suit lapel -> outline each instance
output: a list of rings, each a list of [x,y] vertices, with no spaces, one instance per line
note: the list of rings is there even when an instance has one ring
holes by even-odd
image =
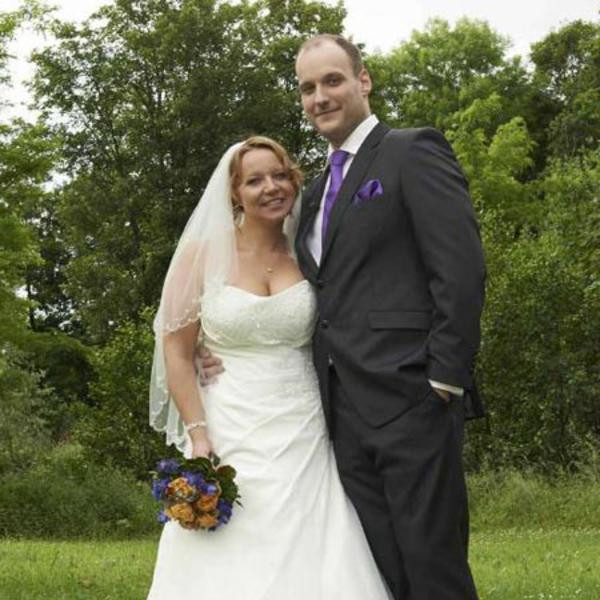
[[[369,166],[375,157],[377,148],[382,139],[389,129],[385,124],[378,123],[365,140],[353,160],[348,172],[345,177],[341,188],[339,192],[331,213],[320,264],[321,269],[329,252],[343,216],[363,179],[366,172]]]
[[[303,200],[301,216],[297,238],[298,252],[302,255],[305,264],[315,276],[318,271],[318,266],[307,244],[307,238],[309,233],[314,225],[314,221],[318,212],[322,196],[329,173],[329,169],[326,169],[311,185],[305,193]]]

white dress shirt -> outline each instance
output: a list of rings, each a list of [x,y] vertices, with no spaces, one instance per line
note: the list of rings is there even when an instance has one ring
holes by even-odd
[[[375,115],[371,114],[356,127],[349,136],[342,144],[339,149],[348,152],[348,156],[344,164],[343,171],[343,176],[345,177],[355,156],[363,143],[379,121]],[[314,222],[312,229],[307,236],[307,245],[317,264],[320,264],[322,252],[322,226],[325,198],[330,186],[330,178],[328,178],[320,203],[319,209]],[[458,396],[463,396],[463,388],[431,380],[428,382],[434,387],[451,393]],[[330,156],[335,149],[329,144],[328,153],[328,161]]]
[[[375,115],[370,115],[356,127],[347,139],[342,144],[339,149],[348,152],[348,156],[343,167],[343,176],[345,177],[355,156],[363,143],[379,121]],[[307,234],[307,245],[317,264],[320,264],[322,252],[322,228],[324,205],[324,199],[330,187],[330,178],[328,178],[312,230]],[[335,149],[330,145],[328,149],[328,161],[330,156]]]

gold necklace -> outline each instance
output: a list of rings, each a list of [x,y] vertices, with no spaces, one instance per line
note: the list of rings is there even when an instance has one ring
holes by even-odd
[[[272,274],[274,271],[275,266],[277,263],[279,259],[279,256],[277,255],[274,260],[271,264],[270,266],[266,266],[265,269],[268,274]]]
[[[276,265],[279,259],[279,255],[277,255],[271,266],[267,266],[263,267],[265,269],[266,273],[271,274],[274,272],[275,265]],[[240,235],[243,237],[243,232],[242,228],[238,224],[237,229]],[[287,248],[287,244],[284,237],[282,243],[282,247],[283,249]]]

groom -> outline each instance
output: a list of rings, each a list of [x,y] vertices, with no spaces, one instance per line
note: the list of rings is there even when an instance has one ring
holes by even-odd
[[[300,268],[317,290],[319,320],[314,338],[314,361],[342,482],[360,517],[377,563],[397,600],[473,600],[478,598],[467,561],[468,509],[461,455],[464,418],[484,414],[472,379],[473,365],[479,342],[479,321],[483,302],[485,270],[478,228],[463,174],[446,139],[434,128],[394,130],[379,122],[369,109],[370,79],[357,48],[340,36],[322,34],[306,41],[297,55],[296,69],[303,108],[308,119],[329,144],[328,168],[305,190],[296,247]]]

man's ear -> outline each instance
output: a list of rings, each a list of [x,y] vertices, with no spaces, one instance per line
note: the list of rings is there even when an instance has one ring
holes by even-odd
[[[372,89],[372,82],[369,74],[367,70],[363,67],[359,73],[358,78],[363,96],[368,97]]]

